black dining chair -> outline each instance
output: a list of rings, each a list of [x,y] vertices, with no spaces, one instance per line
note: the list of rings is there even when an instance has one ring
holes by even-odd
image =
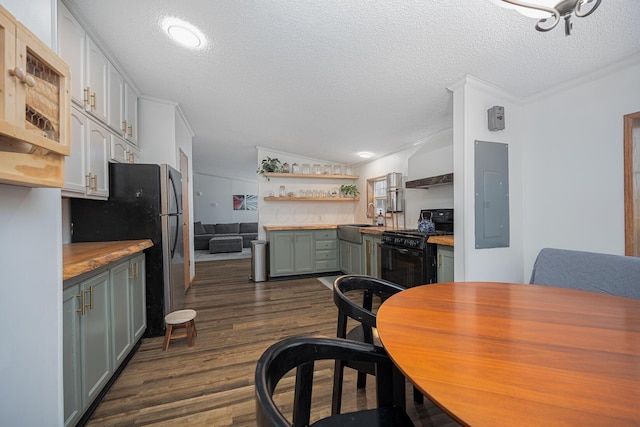
[[[374,297],[378,298],[376,308],[392,295],[393,295],[406,289],[401,286],[385,280],[363,275],[347,275],[338,277],[334,282],[333,293],[334,302],[338,308],[337,337],[372,344],[378,347],[382,347],[376,331],[376,310],[374,310]],[[374,367],[370,364],[359,362],[353,362],[338,360],[335,363],[333,390],[332,414],[340,414],[341,406],[344,368],[348,367],[357,370],[357,388],[366,388],[366,375],[375,375]],[[420,392],[414,388],[414,401],[422,404],[424,397]],[[358,321],[358,325],[347,331],[348,318]],[[404,393],[404,386],[397,394]],[[362,294],[362,303],[357,302]],[[402,394],[402,400],[404,408],[404,394]]]
[[[384,426],[402,427],[414,425],[409,417],[401,407],[395,405],[394,384],[398,380],[397,369],[383,349],[372,345],[343,339],[314,336],[300,336],[285,339],[274,344],[263,353],[257,364],[255,374],[256,420],[258,427],[283,427],[288,426],[301,427],[310,425],[314,369],[315,362],[322,360],[346,360],[354,362],[365,362],[375,367],[377,408],[329,416],[312,423],[313,427]],[[273,398],[276,387],[283,376],[295,368],[295,377],[293,396],[293,410],[291,423],[281,411]]]

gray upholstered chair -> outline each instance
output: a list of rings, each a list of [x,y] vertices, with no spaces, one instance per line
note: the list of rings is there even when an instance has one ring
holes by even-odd
[[[639,299],[640,299],[640,258],[617,255],[578,251],[549,248],[544,248],[539,253],[533,267],[530,283],[577,289]]]

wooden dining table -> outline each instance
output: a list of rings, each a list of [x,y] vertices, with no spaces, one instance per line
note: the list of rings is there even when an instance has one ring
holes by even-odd
[[[421,392],[461,424],[475,426],[640,426],[640,300],[570,289],[536,285],[483,282],[453,282],[419,286],[396,294],[383,303],[377,314],[377,328],[382,343],[396,365]]]

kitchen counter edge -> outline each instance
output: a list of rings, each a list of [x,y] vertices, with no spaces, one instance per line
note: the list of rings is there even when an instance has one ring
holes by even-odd
[[[429,243],[448,246],[454,246],[454,236],[450,235],[446,235],[448,236],[432,236],[426,241]]]
[[[72,243],[63,245],[63,281],[65,281],[100,268],[110,264],[131,255],[141,252],[146,249],[153,246],[153,242],[147,238],[143,240],[111,241],[107,242],[92,242]]]

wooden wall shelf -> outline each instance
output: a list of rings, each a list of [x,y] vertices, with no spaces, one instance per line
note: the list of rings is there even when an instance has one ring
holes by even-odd
[[[322,174],[304,174],[282,173],[264,173],[263,176],[270,178],[291,178],[304,179],[308,178],[313,179],[340,179],[357,180],[360,176],[350,175],[344,175]]]
[[[284,197],[268,196],[263,198],[266,201],[275,201],[279,202],[290,201],[302,201],[325,202],[350,202],[359,201],[361,198],[353,198],[331,197]]]

